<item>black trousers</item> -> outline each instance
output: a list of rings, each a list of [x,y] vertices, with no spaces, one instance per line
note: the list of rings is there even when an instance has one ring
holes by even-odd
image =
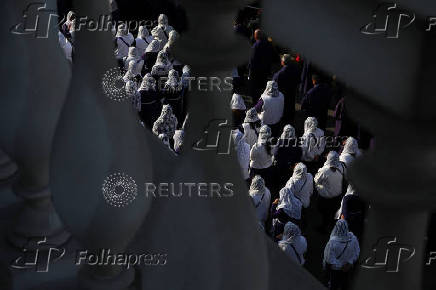
[[[328,289],[331,290],[344,290],[348,289],[348,272],[344,272],[340,270],[330,270],[329,273],[329,282]]]

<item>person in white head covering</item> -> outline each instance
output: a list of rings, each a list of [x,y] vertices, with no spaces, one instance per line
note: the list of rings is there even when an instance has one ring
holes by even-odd
[[[359,149],[357,140],[353,137],[349,137],[346,141],[342,152],[339,159],[344,164],[346,169],[345,173],[352,163],[357,157],[360,157],[361,153]]]
[[[316,118],[312,117],[308,117],[304,124],[304,133],[302,138],[304,141],[302,148],[303,152],[302,159],[304,161],[309,165],[311,162],[310,170],[313,166],[317,170],[316,165],[325,149],[325,144],[326,146],[324,135],[324,131],[318,128],[317,125],[318,124]]]
[[[139,93],[137,89],[137,86],[135,82],[131,80],[128,80],[125,86],[127,96],[131,99],[134,109],[138,111],[138,112],[141,111],[141,96]]]
[[[174,145],[174,150],[176,154],[180,154],[183,146],[184,138],[184,131],[183,129],[181,130],[176,130],[174,136],[173,135]]]
[[[134,74],[137,75],[141,75],[142,70],[144,63],[140,54],[137,48],[135,47],[130,47],[129,50],[128,56],[124,59],[125,67],[125,69],[128,69],[129,67],[130,62],[135,62],[136,64]]]
[[[191,69],[189,65],[185,65],[182,69],[182,73],[181,80],[183,87],[185,90],[189,90],[190,85],[190,81],[189,79],[191,76]]]
[[[152,130],[155,135],[158,136],[161,134],[165,134],[172,140],[176,130],[178,124],[178,120],[177,119],[172,112],[172,109],[170,105],[164,105],[162,109],[161,115],[159,117],[155,122]]]
[[[145,52],[150,43],[153,41],[153,36],[151,36],[146,26],[140,26],[138,30],[136,41],[135,39],[136,47],[138,50],[140,56],[144,55]]]
[[[295,224],[300,225],[301,223],[301,219],[302,203],[293,193],[290,188],[285,187],[280,190],[279,194],[279,198],[276,198],[272,204],[271,211],[271,217],[273,221],[272,235],[274,239],[278,239],[283,232],[284,226],[287,222],[291,221]]]
[[[173,27],[169,25],[168,18],[165,14],[160,14],[158,18],[158,27],[160,27],[165,34],[165,35],[168,40],[169,36],[169,33],[175,29]]]
[[[308,173],[307,168],[303,163],[298,163],[295,167],[292,176],[287,183],[286,187],[291,189],[295,196],[300,199],[304,208],[308,208],[310,205],[310,199],[313,193],[313,178],[312,174]]]
[[[246,116],[242,125],[244,133],[244,139],[250,146],[251,149],[255,143],[256,144],[258,140],[258,134],[262,125],[255,108],[252,108],[246,112]]]
[[[159,48],[160,50],[164,48],[168,40],[168,38],[162,28],[158,26],[157,26],[152,29],[151,34],[153,37],[153,39],[158,41],[159,43]]]
[[[266,88],[259,101],[255,107],[258,112],[260,112],[259,116],[262,121],[262,123],[271,127],[273,136],[278,136],[280,131],[280,122],[282,118],[284,109],[284,97],[282,93],[278,91],[278,86],[277,82],[273,81],[268,81]]]
[[[233,126],[235,128],[241,126],[245,115],[246,106],[244,101],[241,95],[236,93],[233,94],[233,95],[230,103],[232,112]]]
[[[157,91],[156,85],[156,81],[150,74],[146,74],[143,79],[140,87],[138,91],[141,96],[141,110],[140,115],[141,119],[148,128],[152,129],[154,123],[160,115],[162,109],[162,105],[161,98]]]
[[[294,127],[288,124],[284,128],[281,136],[277,144],[277,150],[274,156],[274,164],[278,172],[277,177],[277,182],[278,188],[284,187],[286,183],[289,179],[291,175],[291,170],[297,163],[301,161],[302,151],[300,146],[298,146],[298,140],[296,136],[295,129]]]
[[[141,80],[141,76],[142,75],[138,74],[138,68],[139,64],[133,61],[132,60],[129,64],[128,69],[124,76],[123,75],[123,79],[126,83],[130,80],[135,82],[139,82]]]
[[[345,169],[343,164],[339,160],[339,154],[335,151],[330,151],[325,162],[323,167],[319,169],[314,179],[317,191],[320,196],[326,199],[334,198],[342,195],[344,187],[344,179]]]
[[[245,142],[243,138],[243,134],[238,130],[234,130],[232,134],[235,149],[242,172],[243,177],[246,182],[249,178],[249,173],[250,153],[250,146]]]
[[[274,153],[274,149],[271,144],[270,140],[271,136],[271,129],[267,125],[263,125],[260,130],[257,143],[252,146],[250,153],[250,176],[260,175],[265,179],[266,184],[269,188],[273,185],[272,174],[272,157]]]
[[[262,177],[258,175],[256,175],[251,182],[249,191],[249,195],[251,198],[256,211],[256,215],[259,222],[264,226],[266,221],[267,221],[269,208],[271,199],[271,194],[269,190],[265,185],[265,183]]]
[[[145,55],[144,55],[146,70],[147,72],[151,72],[152,67],[153,67],[156,62],[158,53],[159,53],[160,49],[160,44],[158,40],[152,40],[150,44],[147,47],[145,51]]]
[[[72,62],[73,50],[73,48],[71,44],[61,31],[58,33],[59,39],[59,43],[64,53],[66,58],[71,62]]]
[[[134,42],[134,38],[132,34],[128,31],[127,25],[125,23],[119,25],[115,39],[116,46],[115,55],[119,63],[121,68],[124,67],[123,59],[128,56],[129,48],[133,43]]]
[[[168,74],[168,78],[164,86],[162,93],[165,99],[164,102],[172,107],[174,113],[178,120],[183,120],[182,113],[183,103],[182,84],[177,71],[173,69],[171,69]]]
[[[302,236],[300,228],[292,222],[288,222],[284,227],[283,235],[281,239],[278,243],[279,248],[285,252],[285,253],[291,260],[300,265],[304,265],[305,261],[304,254],[307,250],[307,243],[306,238]]]
[[[327,157],[327,159],[322,168],[320,168],[314,179],[316,188],[319,195],[318,204],[318,208],[322,215],[322,224],[320,228],[322,231],[331,228],[331,224],[334,220],[335,213],[341,201],[345,189],[346,183],[344,176],[345,172],[345,167],[339,160],[339,154],[335,151],[330,151]]]
[[[348,230],[348,223],[344,220],[338,220],[331,233],[330,238],[324,250],[323,268],[329,270],[329,289],[347,289],[347,282],[350,269],[358,259],[360,253],[360,249],[358,241],[354,234]]]
[[[67,15],[65,23],[62,25],[60,30],[61,32],[68,41],[72,44],[74,40],[74,36],[76,19],[76,15],[73,11],[69,11]]]
[[[157,56],[156,62],[154,66],[152,67],[151,74],[154,77],[164,77],[168,75],[170,70],[174,68],[173,67],[170,61],[169,61],[167,53],[164,51],[160,51]]]

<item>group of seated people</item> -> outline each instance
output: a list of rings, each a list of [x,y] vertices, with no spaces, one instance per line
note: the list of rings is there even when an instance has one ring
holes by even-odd
[[[114,53],[119,67],[124,74],[122,78],[125,84],[126,95],[131,99],[134,107],[138,112],[141,123],[148,128],[176,153],[180,153],[184,133],[181,120],[185,120],[186,112],[186,102],[189,84],[187,80],[190,76],[190,66],[182,64],[173,57],[172,50],[179,34],[168,23],[168,17],[164,14],[160,14],[158,18],[158,24],[149,31],[146,26],[140,26],[137,32],[137,37],[135,38],[125,23],[118,25],[114,40]],[[59,41],[68,60],[72,62],[75,25],[75,14],[71,10],[67,16],[67,20],[61,27],[59,33]]]

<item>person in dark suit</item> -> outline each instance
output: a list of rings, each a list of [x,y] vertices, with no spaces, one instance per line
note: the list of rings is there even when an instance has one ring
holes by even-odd
[[[261,30],[257,29],[254,34],[255,42],[251,49],[249,64],[249,79],[250,95],[253,99],[253,103],[256,104],[262,92],[266,85],[267,80],[271,73],[271,67],[274,62],[278,60],[278,56],[274,50],[271,42],[269,42],[267,38]]]
[[[283,54],[281,61],[282,68],[278,72],[273,75],[273,80],[277,82],[279,87],[279,91],[284,94],[284,111],[283,115],[282,122],[288,124],[288,123],[293,124],[295,113],[295,101],[297,86],[299,85],[301,77],[301,71],[300,67],[296,61],[288,54]]]
[[[301,110],[305,113],[307,117],[315,117],[318,121],[318,128],[319,128],[325,131],[327,120],[328,114],[328,110],[330,102],[332,96],[332,92],[328,84],[326,84],[320,81],[320,77],[317,75],[313,75],[312,80],[314,87],[307,92],[302,101],[302,105]]]

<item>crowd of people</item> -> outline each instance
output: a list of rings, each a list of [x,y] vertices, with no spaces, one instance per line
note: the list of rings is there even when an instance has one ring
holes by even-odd
[[[335,82],[335,77],[328,77],[296,53],[292,53],[275,45],[255,23],[252,18],[260,15],[259,11],[245,20],[238,15],[234,24],[235,32],[249,37],[252,45],[249,62],[237,68],[237,79],[230,105],[233,118],[233,138],[242,174],[247,183],[260,228],[297,264],[305,265],[307,261],[306,254],[310,240],[313,231],[331,236],[324,246],[324,254],[318,261],[325,271],[325,282],[329,289],[347,289],[360,253],[359,245],[362,238],[365,213],[369,206],[359,196],[348,177],[347,171],[353,161],[361,155],[358,139],[367,144],[362,129],[346,116],[344,92]],[[332,130],[328,131],[329,110],[336,105],[336,110]],[[321,216],[321,223],[314,224],[314,212]],[[329,134],[338,142],[325,142]],[[369,145],[363,147],[368,150]]]
[[[114,32],[114,55],[120,69],[124,74],[122,78],[125,84],[125,92],[131,101],[138,114],[141,124],[152,131],[159,139],[173,151],[178,154],[182,148],[184,132],[184,121],[187,115],[186,108],[190,74],[190,67],[179,62],[172,54],[172,50],[179,35],[175,29],[168,23],[168,17],[164,14],[160,14],[156,25],[149,31],[146,26],[139,26],[135,38],[125,23],[119,25]],[[67,15],[65,23],[60,27],[59,36],[59,42],[68,60],[72,62],[74,57],[74,35],[76,15],[71,10]]]
[[[259,27],[261,11],[251,7],[252,12],[239,14],[234,23],[234,31],[248,37],[252,43],[249,63],[237,66],[231,102],[234,147],[243,177],[247,183],[260,228],[297,264],[305,265],[307,261],[306,253],[311,241],[308,235],[314,225],[310,216],[315,210],[322,218],[322,223],[315,226],[318,232],[331,234],[319,263],[323,265],[328,277],[326,281],[329,289],[347,289],[347,284],[360,253],[359,244],[363,235],[364,218],[368,205],[361,199],[348,178],[347,170],[356,158],[362,154],[358,142],[365,143],[362,148],[367,149],[369,144],[359,126],[347,117],[344,92],[335,81],[335,77],[327,77],[299,55],[278,47]],[[183,145],[184,123],[187,114],[186,105],[188,86],[186,79],[190,77],[190,67],[175,60],[171,50],[179,34],[169,25],[167,16],[161,13],[156,24],[150,31],[144,26],[139,27],[135,38],[125,25],[117,26],[114,41],[114,54],[119,66],[124,72],[125,89],[133,104],[144,127],[149,128],[171,150],[179,154]],[[74,12],[69,12],[59,32],[59,41],[68,60],[74,61]],[[341,141],[334,146],[326,142],[329,113],[332,104],[336,105],[335,128],[331,134]]]

